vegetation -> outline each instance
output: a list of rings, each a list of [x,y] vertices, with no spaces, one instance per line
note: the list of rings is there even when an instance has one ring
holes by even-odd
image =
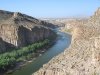
[[[46,45],[49,44],[49,40],[47,38],[46,40],[33,44],[29,45],[26,47],[21,48],[17,50],[12,50],[11,52],[7,52],[2,54],[0,54],[0,71],[6,70],[10,67],[14,66],[17,62],[25,60],[25,59],[29,59],[32,55],[34,53],[38,50],[37,49],[41,48]]]

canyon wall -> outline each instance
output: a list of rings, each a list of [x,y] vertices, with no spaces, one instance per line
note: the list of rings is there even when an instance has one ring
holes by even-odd
[[[72,29],[72,41],[70,47],[63,52],[57,56],[55,57],[46,64],[44,64],[42,68],[38,71],[32,74],[35,75],[100,75],[100,30],[99,32],[100,26],[99,28],[100,24],[100,7],[92,17],[90,17],[90,18],[87,22],[87,23],[79,25],[74,26]]]
[[[56,33],[50,29],[52,28],[50,27],[54,27],[53,24],[48,23],[34,18],[30,16],[28,16],[24,14],[22,14],[18,12],[11,12],[0,10],[0,38],[2,38],[3,42],[4,40],[5,46],[1,46],[6,48],[1,49],[3,48],[0,48],[0,51],[4,51],[5,49],[5,51],[12,48],[19,48],[33,43],[37,41],[44,40],[44,39],[52,37],[52,38],[56,38]],[[1,43],[0,41],[1,45],[3,45],[2,40]]]
[[[2,51],[6,50],[5,44],[4,41],[0,38],[0,52],[2,52]],[[2,50],[2,51],[1,50]]]

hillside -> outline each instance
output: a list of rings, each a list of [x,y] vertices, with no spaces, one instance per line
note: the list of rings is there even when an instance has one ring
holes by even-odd
[[[77,25],[73,27],[72,28],[72,41],[70,47],[67,49],[62,53],[55,57],[46,64],[44,65],[43,66],[40,70],[33,74],[34,75],[100,75],[100,45],[99,47],[100,43],[100,7],[95,13],[94,15],[89,18],[87,23],[84,24],[84,23]]]
[[[54,38],[56,37],[56,33],[51,30],[50,28],[54,28],[55,26],[53,24],[45,22],[46,21],[42,21],[27,15],[17,12],[12,12],[1,10],[0,11],[0,37],[2,40],[1,42],[0,40],[0,45],[2,45],[2,49],[0,46],[0,52],[2,52],[8,50],[12,48],[19,48],[33,43],[37,41],[45,39],[50,37]]]

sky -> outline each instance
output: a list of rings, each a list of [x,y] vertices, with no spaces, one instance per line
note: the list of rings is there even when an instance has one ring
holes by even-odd
[[[99,6],[100,8],[100,0],[0,0],[0,10],[5,10],[15,12],[20,12],[34,17],[41,18],[60,18],[75,17],[85,17],[90,16],[96,11]]]

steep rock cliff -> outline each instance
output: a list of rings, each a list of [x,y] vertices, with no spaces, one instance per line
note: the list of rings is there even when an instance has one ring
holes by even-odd
[[[5,44],[4,41],[0,38],[0,52],[2,52],[2,51],[6,50]],[[2,50],[2,51],[1,50]]]
[[[98,11],[99,10],[100,10],[99,8],[96,13],[95,14],[94,16],[93,16],[89,19],[87,24],[76,26],[73,28],[72,37],[72,39],[71,46],[62,53],[55,57],[46,64],[44,65],[43,66],[40,70],[33,74],[34,75],[100,75],[100,33],[99,29],[100,23],[100,11]]]
[[[53,27],[53,24],[48,23],[34,18],[30,16],[28,16],[24,14],[22,14],[18,12],[11,12],[0,10],[0,36],[2,39],[2,40],[6,42],[6,46],[5,50],[7,50],[14,47],[15,49],[15,47],[17,48],[25,46],[29,44],[31,44],[37,41],[52,37],[53,38],[57,37],[56,36],[56,33],[52,31],[49,27]]]

